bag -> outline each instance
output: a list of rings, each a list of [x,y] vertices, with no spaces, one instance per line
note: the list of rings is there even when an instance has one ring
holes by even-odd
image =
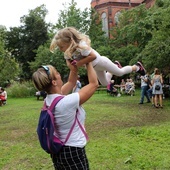
[[[80,127],[86,138],[86,139],[88,138],[86,133],[79,121],[77,117],[78,112],[79,114],[78,110],[77,110],[74,122],[64,142],[63,142],[58,138],[54,135],[58,133],[57,132],[55,126],[54,120],[54,116],[52,112],[54,109],[56,105],[64,96],[59,96],[54,99],[52,103],[49,107],[47,107],[45,102],[44,101],[44,106],[42,110],[41,111],[38,124],[37,131],[39,141],[41,146],[47,153],[52,154],[58,154],[69,138],[77,121]]]
[[[160,90],[160,85],[156,85],[155,88],[155,90]]]
[[[62,95],[60,98],[56,98],[56,101],[54,98],[54,100],[49,108],[47,108],[46,104],[44,101],[44,106],[42,110],[41,111],[39,119],[38,127],[37,128],[37,132],[40,144],[43,149],[48,153],[58,153],[62,147],[63,145],[63,143],[55,136],[54,135],[55,130],[54,121],[54,117],[52,113],[53,110],[55,106],[62,98]]]
[[[68,139],[73,129],[73,125],[72,127],[70,130],[70,131],[66,138],[65,142],[60,141],[60,139],[55,136],[55,132],[57,134],[54,123],[54,116],[52,112],[56,105],[64,96],[59,96],[54,99],[51,105],[47,108],[46,104],[44,101],[44,106],[42,110],[41,111],[39,119],[38,127],[37,128],[37,132],[39,140],[41,146],[47,153],[51,154],[55,154],[59,153],[59,152]]]

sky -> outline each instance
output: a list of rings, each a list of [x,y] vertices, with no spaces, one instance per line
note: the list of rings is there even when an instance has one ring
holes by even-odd
[[[43,4],[46,5],[46,9],[48,10],[48,14],[46,17],[46,22],[56,23],[57,21],[57,17],[60,10],[63,10],[63,3],[69,3],[72,1],[70,0],[3,0],[2,2],[1,0],[0,11],[0,25],[3,25],[7,27],[5,28],[13,27],[17,27],[21,25],[20,22],[20,17],[22,17],[24,15],[28,15],[29,11],[30,10],[34,9],[39,6]],[[87,7],[87,8],[91,8],[90,7],[91,0],[74,0],[77,4],[77,8],[79,8],[82,10]]]

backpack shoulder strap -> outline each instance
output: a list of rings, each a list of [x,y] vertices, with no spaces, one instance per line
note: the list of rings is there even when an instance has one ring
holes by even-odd
[[[55,106],[64,96],[59,96],[54,99],[49,107],[47,107],[46,102],[45,100],[42,108],[42,110],[50,110],[52,112]]]
[[[79,110],[77,109],[76,119],[80,128],[82,131],[86,139],[87,140],[88,140],[88,136],[86,132],[82,126],[77,116],[78,116]]]
[[[64,142],[64,144],[67,142],[73,130],[76,123],[77,121],[78,123],[78,124],[83,133],[86,138],[87,141],[88,139],[88,138],[87,134],[79,121],[77,117],[79,113],[79,110],[77,109],[75,117],[74,122],[71,128],[70,129],[70,130]]]
[[[59,96],[55,98],[51,104],[48,109],[52,112],[57,103],[63,98],[65,97],[63,96]]]
[[[54,118],[53,113],[52,112],[56,104],[63,98],[65,97],[63,96],[60,96],[56,97],[52,102],[51,104],[47,109],[46,102],[44,102],[44,105],[42,110],[47,110],[51,118],[53,126],[55,127]],[[56,131],[56,130],[55,129],[55,131]]]

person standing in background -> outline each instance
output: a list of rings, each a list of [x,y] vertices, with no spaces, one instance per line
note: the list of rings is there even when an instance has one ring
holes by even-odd
[[[78,92],[81,88],[82,86],[80,80],[80,76],[78,74],[77,79],[76,86],[74,87],[72,92],[75,93],[73,92]]]
[[[146,97],[147,101],[147,103],[150,103],[151,102],[147,92],[148,88],[148,82],[147,84],[148,80],[148,74],[145,75],[140,77],[141,81],[141,96],[139,104],[143,104],[144,102],[144,97]]]
[[[154,70],[154,75],[152,81],[151,81],[153,86],[153,90],[152,92],[154,96],[154,104],[156,108],[159,108],[159,104],[160,106],[160,108],[164,108],[163,107],[162,102],[163,92],[162,87],[163,81],[162,74],[160,74],[160,72],[158,68]],[[159,103],[158,102],[159,99]]]
[[[124,79],[122,79],[120,85],[120,91],[122,95],[125,91],[125,85],[126,83]]]

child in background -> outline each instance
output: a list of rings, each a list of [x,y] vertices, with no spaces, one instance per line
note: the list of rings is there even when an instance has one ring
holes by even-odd
[[[71,60],[73,65],[80,67],[87,63],[92,62],[92,64],[96,72],[98,79],[103,86],[107,86],[111,79],[113,75],[118,76],[123,76],[124,74],[128,74],[134,71],[140,73],[141,75],[145,75],[145,70],[143,66],[140,62],[137,62],[137,64],[132,66],[128,66],[122,67],[121,64],[117,61],[114,63],[108,58],[104,56],[101,56],[97,51],[92,48],[91,47],[91,42],[88,36],[81,33],[79,31],[72,27],[66,27],[66,28],[59,30],[57,34],[54,37],[51,43],[50,48],[51,51],[54,51],[56,47],[58,47],[60,51],[64,52],[64,58],[67,60]]]
[[[7,97],[7,93],[4,88],[1,87],[0,92],[0,106],[7,104],[6,103]]]
[[[122,79],[120,85],[120,91],[122,95],[125,91],[125,85],[126,83],[124,79]]]

